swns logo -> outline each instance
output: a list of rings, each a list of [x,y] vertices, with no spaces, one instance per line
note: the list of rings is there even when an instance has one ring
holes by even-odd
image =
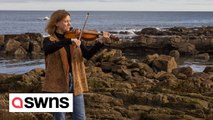
[[[71,93],[10,93],[9,96],[9,112],[73,112],[73,94]]]

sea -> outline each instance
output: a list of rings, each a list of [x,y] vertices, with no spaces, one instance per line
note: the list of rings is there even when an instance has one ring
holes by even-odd
[[[176,12],[172,11],[170,12],[156,11],[158,12],[152,11],[69,11],[71,15],[71,21],[72,27],[81,29],[85,20],[86,14],[89,13],[89,15],[85,29],[89,29],[89,30],[93,29],[99,31],[107,31],[115,33],[127,32],[130,37],[135,35],[135,32],[140,31],[144,28],[151,27],[157,28],[159,29],[173,27],[198,27],[213,26],[213,12]],[[47,35],[44,30],[49,18],[53,11],[0,11],[0,34],[9,34],[34,33],[40,33],[44,36],[48,36]],[[32,58],[25,59],[21,59],[11,58],[0,56],[0,73],[21,74],[29,71],[34,68],[44,68],[44,61],[42,58],[38,59],[30,59]],[[194,71],[202,71],[206,65],[212,64],[212,62],[196,62],[190,59],[191,60],[184,60],[186,61],[179,66],[191,66]]]

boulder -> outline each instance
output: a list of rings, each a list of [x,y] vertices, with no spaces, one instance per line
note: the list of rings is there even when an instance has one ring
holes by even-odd
[[[180,36],[171,36],[168,42],[169,45],[174,48],[178,48],[178,47],[180,44],[185,42],[185,40]]]
[[[177,80],[175,79],[177,79],[174,75],[170,73],[164,72],[160,71],[162,72],[158,72],[155,76],[156,79],[160,81],[171,79]]]
[[[158,32],[159,31],[155,28],[145,28],[141,30],[141,34],[152,35],[156,35]]]
[[[152,68],[158,71],[162,71],[161,70],[168,72],[172,72],[173,69],[177,68],[177,64],[174,58],[174,57],[169,56],[165,55],[161,55],[156,59],[154,60],[152,64]]]
[[[139,68],[139,70],[142,69],[146,72],[152,73],[153,72],[152,68],[148,65],[144,63],[140,62],[135,63],[135,62],[131,64],[127,67],[130,68]]]
[[[23,41],[21,45],[26,51],[31,52],[30,47],[30,42],[29,41],[25,41],[24,43]]]
[[[203,72],[207,73],[212,72],[213,72],[213,66],[207,66],[204,70]]]
[[[124,79],[129,80],[133,79],[132,78],[131,71],[127,69],[122,68],[121,71],[121,75]]]
[[[10,39],[6,44],[5,49],[6,53],[12,53],[16,51],[19,47],[21,44],[21,43],[13,39]]]
[[[205,53],[201,54],[195,55],[195,59],[207,61],[211,58],[210,57],[208,53]]]
[[[15,51],[14,55],[15,53],[15,56],[26,56],[27,55],[27,51],[22,47],[20,47]]]
[[[32,54],[39,54],[41,52],[41,48],[40,44],[36,41],[34,41],[33,40],[32,45],[31,47],[33,47],[29,49],[32,49]]]
[[[109,62],[102,62],[100,67],[101,67],[104,72],[111,72],[114,65],[113,63]]]
[[[196,50],[195,45],[194,45],[190,43],[181,43],[183,44],[179,44],[178,49],[179,52],[183,55],[193,55],[197,54],[198,51]]]
[[[144,61],[144,63],[149,64],[151,64],[154,60],[158,58],[159,56],[156,52],[155,54],[149,55],[147,55]]]
[[[179,67],[181,68],[176,68],[172,70],[172,72],[175,76],[179,76],[179,78],[181,74],[183,74],[187,76],[187,77],[191,77],[193,75],[193,71],[191,67]]]
[[[171,51],[170,51],[169,55],[175,58],[175,60],[178,60],[180,58],[180,54],[178,50],[173,50]]]

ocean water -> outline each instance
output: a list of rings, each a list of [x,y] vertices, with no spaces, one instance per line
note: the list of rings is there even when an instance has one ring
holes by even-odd
[[[71,17],[71,23],[74,28],[82,28],[87,12],[91,13],[90,14],[85,29],[94,29],[100,31],[107,31],[114,32],[127,31],[132,35],[136,35],[133,32],[142,30],[143,28],[152,27],[158,28],[179,27],[177,26],[186,27],[196,27],[209,26],[213,26],[213,12],[138,12],[129,12],[125,11],[121,12],[109,11],[70,11]],[[0,34],[17,34],[31,32],[40,33],[45,36],[47,35],[44,30],[44,29],[48,21],[43,19],[50,16],[53,11],[0,11]],[[44,59],[32,59],[18,60],[14,58],[9,58],[11,59],[5,58],[0,56],[0,73],[12,73],[19,74],[27,72],[31,69],[41,67],[39,68],[44,68]],[[206,65],[212,64],[213,62],[207,63],[194,62],[190,60],[186,60],[181,66],[192,66],[193,70],[198,72],[203,71]]]
[[[70,11],[71,16],[72,26],[76,28],[82,28],[87,12],[91,13],[90,14],[88,19],[87,24],[85,29],[94,29],[100,31],[128,31],[132,32],[140,30],[143,28],[150,27],[162,28],[169,27],[179,26],[192,27],[209,26],[213,26],[213,12],[139,12],[141,11],[135,12],[130,12],[124,11],[120,12],[116,11]],[[19,33],[34,32],[39,33],[46,34],[44,29],[48,20],[44,20],[45,17],[50,17],[53,11],[0,11],[0,34],[12,34]]]

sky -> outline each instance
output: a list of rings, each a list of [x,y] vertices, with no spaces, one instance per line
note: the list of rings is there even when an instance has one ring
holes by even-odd
[[[0,0],[0,10],[52,10],[63,9],[72,11],[213,11],[213,0]]]

